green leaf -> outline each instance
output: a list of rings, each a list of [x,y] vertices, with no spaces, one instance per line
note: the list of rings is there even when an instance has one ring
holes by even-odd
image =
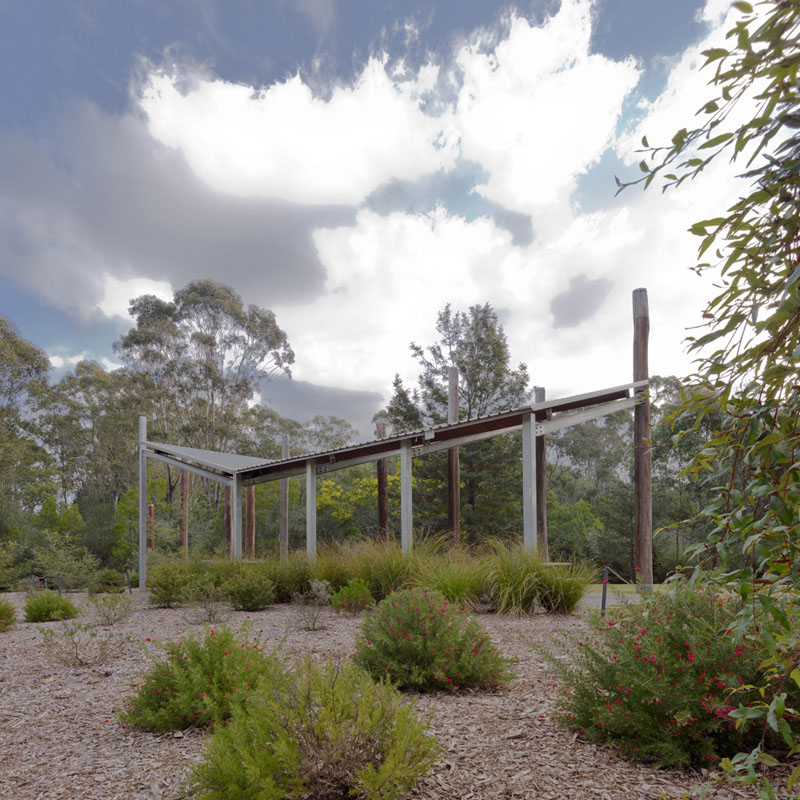
[[[643,136],[641,142],[643,147],[648,148],[649,146],[648,141],[646,136]]]
[[[753,13],[753,8],[751,4],[742,0],[738,0],[732,3],[733,7],[744,13]]]
[[[714,147],[727,141],[732,138],[733,134],[729,132],[714,137],[701,145],[700,145],[698,149],[706,149]]]
[[[800,689],[800,671],[798,668],[794,668],[790,673],[789,677],[794,681]]]
[[[648,166],[644,160],[642,160],[639,165],[640,170],[645,173],[651,172]]]
[[[800,780],[800,764],[798,764],[793,770],[788,779],[786,784],[787,790],[791,793]]]
[[[706,56],[706,64],[710,63],[715,60],[722,58],[729,55],[729,51],[723,48],[711,48],[711,49],[703,51],[702,55]]]

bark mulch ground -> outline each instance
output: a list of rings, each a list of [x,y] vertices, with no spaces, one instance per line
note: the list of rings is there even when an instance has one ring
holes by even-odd
[[[198,627],[196,617],[185,609],[158,609],[148,606],[146,594],[133,593],[134,613],[108,631],[131,638],[106,664],[89,667],[68,667],[54,661],[41,642],[42,629],[60,627],[59,623],[30,624],[21,622],[0,637],[0,799],[5,800],[176,800],[187,796],[185,787],[190,766],[201,758],[206,733],[196,730],[158,736],[121,728],[113,713],[151,664],[143,646],[145,639],[170,640]],[[514,619],[482,614],[479,620],[504,655],[516,656],[518,677],[502,690],[417,697],[417,709],[431,716],[433,730],[445,752],[437,765],[410,795],[421,800],[504,798],[510,800],[652,800],[678,797],[703,780],[703,775],[631,764],[617,757],[612,749],[594,745],[558,727],[551,718],[555,696],[553,675],[530,645],[534,642],[548,645],[555,633],[580,633],[587,626],[581,615],[558,617],[545,615]],[[284,640],[283,651],[289,655],[311,652],[320,659],[349,656],[360,620],[322,611],[322,630],[302,631],[301,611],[292,606],[276,606],[259,613],[231,612],[227,621],[235,630],[247,618],[274,641]],[[743,788],[723,787],[714,796],[720,800],[756,796]],[[24,593],[7,594],[23,619]],[[85,605],[86,595],[71,595],[73,602]],[[80,621],[91,621],[91,611],[85,610]]]

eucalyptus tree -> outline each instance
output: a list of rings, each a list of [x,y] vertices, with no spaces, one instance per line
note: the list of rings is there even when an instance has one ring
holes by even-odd
[[[711,96],[698,111],[700,123],[678,131],[666,147],[651,147],[645,138],[642,143],[647,156],[640,165],[646,187],[659,177],[665,190],[699,177],[711,162],[724,156],[743,167],[747,190],[717,217],[696,222],[690,231],[701,238],[695,270],[716,273],[719,291],[701,314],[708,332],[688,340],[698,356],[698,371],[689,378],[689,395],[675,414],[676,421],[689,418],[695,430],[706,416],[723,410],[729,423],[702,444],[687,472],[709,477],[715,488],[711,501],[698,514],[710,526],[709,538],[695,549],[701,565],[717,562],[723,569],[722,581],[742,595],[742,617],[733,635],[741,636],[757,611],[772,615],[782,628],[781,635],[764,637],[771,656],[763,663],[763,702],[760,706],[734,711],[733,716],[758,719],[782,734],[787,746],[797,751],[797,713],[785,703],[790,685],[800,685],[800,606],[800,539],[797,520],[800,501],[800,387],[797,370],[800,359],[800,44],[800,0],[766,0],[753,6],[747,2],[732,3],[741,12],[724,45],[705,51],[705,66],[713,69]],[[757,750],[739,762],[743,781],[756,782],[753,764],[768,757]],[[765,785],[761,796],[774,796],[771,787]],[[752,116],[737,112],[753,107]],[[791,779],[800,780],[800,768]]]

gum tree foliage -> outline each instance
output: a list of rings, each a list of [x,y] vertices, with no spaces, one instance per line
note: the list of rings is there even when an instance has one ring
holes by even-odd
[[[711,527],[707,540],[695,549],[700,567],[715,565],[722,568],[721,581],[738,591],[745,602],[736,636],[744,632],[752,615],[765,612],[780,624],[780,634],[763,637],[771,656],[762,663],[763,703],[733,714],[763,719],[765,727],[779,732],[796,757],[800,710],[785,707],[787,681],[800,682],[800,612],[797,599],[800,582],[800,382],[797,371],[800,360],[800,16],[800,0],[770,0],[752,5],[746,2],[732,3],[741,12],[724,45],[705,52],[705,68],[712,70],[712,96],[698,111],[700,121],[695,128],[679,130],[667,147],[652,147],[643,139],[647,158],[641,162],[645,187],[658,178],[665,190],[696,178],[714,159],[727,158],[740,167],[749,184],[748,192],[715,218],[697,222],[689,230],[700,238],[698,272],[714,271],[720,291],[702,313],[707,332],[688,341],[698,356],[698,371],[688,379],[685,399],[675,416],[676,423],[689,417],[696,428],[706,416],[724,410],[726,423],[696,453],[688,473],[710,477],[717,489],[698,516]],[[722,767],[746,781],[756,782],[753,764],[772,758],[758,750]],[[756,110],[750,119],[739,123],[732,110],[751,102]],[[763,797],[774,796],[767,782],[761,790]],[[793,787],[800,779],[799,766],[792,775]]]
[[[396,432],[447,423],[449,368],[455,366],[459,371],[459,420],[464,421],[519,407],[529,401],[529,377],[525,363],[512,368],[510,351],[504,330],[490,304],[472,306],[465,312],[453,312],[449,303],[436,317],[437,341],[425,348],[413,342],[410,347],[420,369],[417,388],[410,392],[396,376],[394,383],[394,393],[386,409],[386,418]],[[462,527],[468,536],[492,533],[500,534],[521,528],[521,448],[519,436],[509,435],[460,447]],[[441,529],[447,525],[446,456],[440,452],[415,461],[415,505],[423,526]]]

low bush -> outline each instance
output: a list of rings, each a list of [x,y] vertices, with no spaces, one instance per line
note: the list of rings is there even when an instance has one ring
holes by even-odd
[[[341,587],[333,596],[330,601],[330,605],[337,611],[355,614],[360,613],[373,605],[374,601],[367,585],[362,579],[354,578],[349,581],[346,586]]]
[[[173,563],[165,563],[151,567],[147,576],[147,586],[149,593],[149,602],[159,607],[170,608],[180,605],[185,596],[186,590],[189,580],[188,571],[184,565]]]
[[[251,568],[246,568],[235,573],[223,584],[222,589],[224,596],[232,605],[235,610],[253,612],[264,609],[275,601],[275,591],[274,584],[264,572]]]
[[[513,677],[509,660],[500,655],[475,619],[437,593],[423,588],[413,588],[390,594],[364,619],[356,641],[355,661],[377,679],[387,678],[401,688],[421,691],[454,690],[473,686],[490,687],[504,683]]]
[[[164,657],[156,661],[135,694],[127,698],[119,715],[122,723],[155,732],[214,724],[229,718],[234,701],[249,694],[258,677],[278,674],[282,668],[276,657],[263,652],[264,642],[259,634],[251,636],[249,627],[244,625],[238,637],[226,626],[208,629],[202,637],[187,636],[177,642],[168,642],[162,646]]]
[[[108,593],[119,593],[123,591],[123,576],[118,570],[107,568],[99,571],[92,579],[89,585],[89,594]]]
[[[34,594],[27,599],[25,607],[25,622],[44,622],[65,620],[77,617],[80,611],[67,599],[60,596],[54,591],[45,590]]]
[[[304,553],[291,552],[286,561],[268,560],[258,565],[259,569],[264,571],[267,577],[273,582],[275,591],[275,601],[279,603],[287,603],[292,602],[293,597],[298,594],[303,594],[308,591],[311,578],[310,566]]]
[[[133,610],[133,606],[131,598],[121,593],[106,593],[104,594],[96,594],[89,597],[88,603],[91,606],[99,624],[105,626],[110,626],[130,616]]]
[[[562,681],[558,720],[592,740],[614,744],[622,754],[632,759],[682,767],[689,765],[706,766],[757,745],[764,730],[759,726],[737,723],[736,716],[747,716],[747,706],[762,699],[757,691],[759,663],[768,656],[759,636],[769,631],[769,623],[763,619],[760,634],[752,630],[741,639],[733,635],[737,609],[733,601],[710,592],[681,590],[670,595],[652,597],[618,609],[605,618],[596,617],[594,635],[579,640],[567,639],[560,659],[545,652]],[[800,707],[800,688],[790,679],[784,689],[790,693],[786,707]],[[777,733],[767,729],[766,747],[782,745]],[[800,720],[794,717],[795,737]]]
[[[48,656],[59,663],[69,666],[90,666],[105,663],[115,656],[121,654],[130,642],[130,637],[98,632],[88,625],[78,622],[69,622],[63,621],[59,630],[49,629],[42,631],[42,642]]]
[[[331,800],[354,796],[368,800],[393,800],[406,794],[417,779],[428,771],[438,756],[439,746],[427,732],[427,725],[387,682],[376,683],[364,672],[351,664],[317,666],[308,658],[280,680],[262,680],[247,703],[237,707],[229,724],[215,732],[208,744],[203,762],[195,768],[196,792],[200,800],[242,800],[280,798]]]
[[[4,632],[14,625],[16,621],[16,612],[14,606],[7,600],[3,598],[0,598],[0,633]]]

